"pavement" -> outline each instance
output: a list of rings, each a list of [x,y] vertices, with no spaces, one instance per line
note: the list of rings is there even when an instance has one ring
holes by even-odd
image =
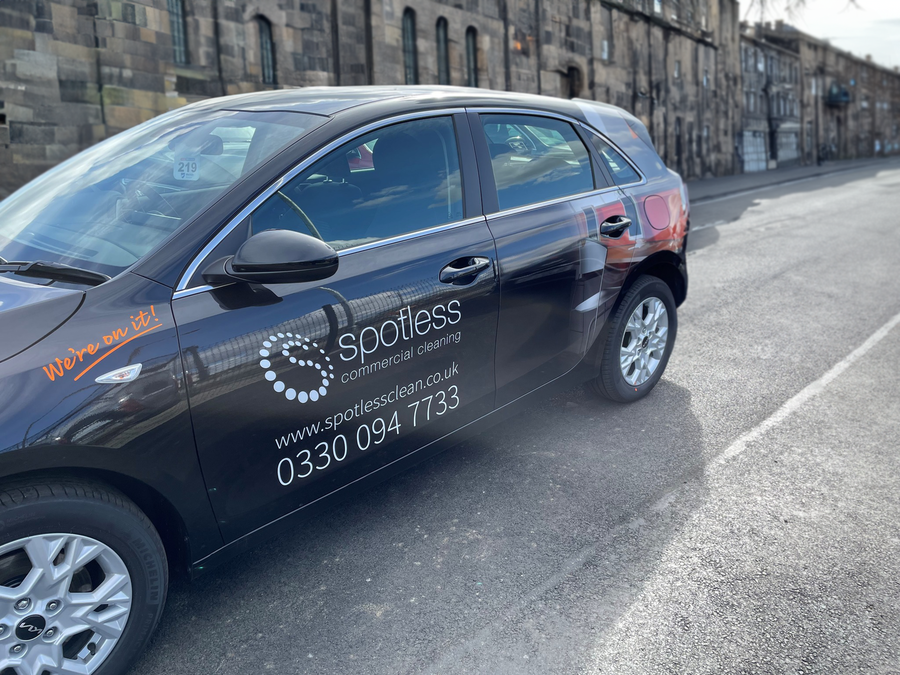
[[[690,292],[680,311],[677,343],[665,375],[651,396],[627,407],[603,401],[579,386],[373,489],[194,582],[175,582],[158,634],[130,675],[289,673],[433,674],[900,673],[900,398],[897,394],[900,359],[900,161],[832,165],[839,170],[796,183],[779,170],[776,185],[725,179],[700,198],[710,181],[689,185],[694,204],[689,252]]]
[[[849,160],[828,161],[820,165],[797,166],[758,172],[740,174],[692,181],[688,183],[689,196],[692,204],[699,204],[710,199],[727,197],[739,193],[764,187],[802,182],[823,176],[864,167],[888,165],[899,160],[900,157],[865,158]]]

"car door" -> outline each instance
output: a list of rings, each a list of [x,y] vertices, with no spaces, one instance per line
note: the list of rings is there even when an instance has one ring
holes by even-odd
[[[489,226],[495,239],[500,270],[501,299],[496,358],[497,406],[504,405],[567,373],[580,361],[598,331],[598,312],[621,287],[630,260],[631,248],[619,244],[620,232],[613,236],[600,236],[601,225],[620,222],[627,214],[619,193],[601,171],[575,126],[567,120],[535,113],[499,111],[469,111],[482,181],[482,195]]]
[[[226,541],[309,504],[425,446],[492,410],[494,395],[494,352],[498,307],[498,288],[493,241],[481,211],[471,140],[465,115],[433,115],[382,126],[337,143],[317,160],[301,164],[250,204],[219,236],[186,289],[176,294],[173,304],[186,372],[196,441],[210,497]],[[323,281],[280,284],[237,283],[208,288],[199,276],[203,266],[231,253],[252,234],[271,229],[291,229],[322,238],[339,252],[337,273]]]

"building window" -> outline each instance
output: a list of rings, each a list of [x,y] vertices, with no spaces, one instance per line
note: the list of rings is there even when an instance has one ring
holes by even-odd
[[[658,14],[662,13],[662,0],[654,0],[653,4],[654,10],[654,12]]]
[[[601,49],[601,59],[605,61],[609,61],[609,43],[607,39],[603,39]]]
[[[440,17],[437,22],[436,29],[438,68],[438,75],[439,83],[445,85],[450,85],[450,72],[448,48],[448,22],[444,17]]]
[[[704,69],[703,82],[703,87],[708,89],[709,85],[709,73],[708,69]]]
[[[576,98],[580,96],[583,86],[581,71],[576,66],[570,66],[567,70],[562,94],[570,99]]]
[[[674,71],[674,75],[675,79],[680,79],[681,75],[681,63],[680,59],[675,61]]]
[[[256,21],[258,26],[259,34],[260,61],[262,73],[262,79],[263,83],[272,85],[276,84],[275,58],[274,44],[271,23],[263,17],[257,17]]]
[[[415,11],[410,8],[405,8],[402,21],[402,37],[405,77],[405,84],[418,84],[419,80],[416,35],[416,18]]]
[[[168,7],[172,40],[173,44],[174,60],[176,64],[188,64],[188,58],[186,36],[184,4],[183,0],[168,0]]]
[[[470,87],[478,87],[477,39],[477,30],[471,26],[466,31],[466,51],[467,73],[467,85]]]

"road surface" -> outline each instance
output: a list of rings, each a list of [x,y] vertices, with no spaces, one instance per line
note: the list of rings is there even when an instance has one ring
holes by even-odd
[[[695,205],[689,257],[690,292],[680,312],[677,344],[664,378],[649,397],[631,406],[611,405],[578,388],[426,463],[196,581],[175,583],[157,637],[130,675],[289,673],[396,675],[599,673],[900,673],[900,295],[900,163],[886,163]]]

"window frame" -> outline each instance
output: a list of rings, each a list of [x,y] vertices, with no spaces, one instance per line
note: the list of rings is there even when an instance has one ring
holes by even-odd
[[[212,286],[205,284],[189,286],[190,281],[200,269],[211,262],[213,253],[255,210],[287,183],[328,154],[346,144],[382,128],[409,121],[438,117],[450,117],[454,125],[460,161],[461,184],[463,193],[463,219],[362,244],[337,251],[339,258],[403,241],[419,238],[433,233],[485,221],[482,207],[469,119],[465,115],[466,109],[456,107],[399,114],[351,129],[310,153],[270,183],[222,226],[205,246],[195,255],[180,277],[173,295],[174,299],[212,290]]]
[[[479,88],[478,57],[478,29],[471,25],[467,27],[465,34],[467,86],[473,88]]]
[[[610,141],[609,138],[581,120],[550,111],[525,108],[486,107],[467,107],[466,112],[469,119],[469,126],[473,139],[479,174],[484,217],[492,218],[524,212],[555,204],[618,190],[623,187],[638,185],[646,183],[646,177],[617,145]],[[591,190],[553,199],[501,210],[497,198],[497,193],[487,140],[480,118],[481,114],[505,114],[547,118],[567,122],[573,127],[589,154],[594,181],[594,186]],[[641,178],[641,182],[631,183],[626,186],[617,186],[599,157],[590,139],[590,134],[598,136],[623,156]]]
[[[401,24],[401,48],[403,61],[405,84],[410,85],[419,84],[420,80],[418,57],[417,30],[417,13],[412,7],[406,7],[402,13]]]
[[[266,17],[260,14],[253,19],[257,26],[257,35],[259,46],[259,56],[261,79],[263,85],[277,86],[277,64],[274,32],[272,22]],[[264,33],[266,38],[264,41]],[[270,77],[266,76],[270,73]]]
[[[176,66],[185,66],[190,65],[190,56],[188,46],[186,13],[185,0],[167,0],[167,7],[169,14],[171,35],[173,46],[173,59]]]
[[[449,50],[449,25],[448,21],[444,16],[440,16],[435,24],[436,35],[438,78],[439,84],[448,85],[452,84],[451,79]]]
[[[632,169],[635,173],[639,176],[640,180],[620,185],[616,184],[614,177],[610,174],[609,170],[599,152],[590,139],[588,145],[591,152],[595,157],[608,181],[614,187],[622,189],[642,185],[648,182],[644,174],[625,152],[614,143],[606,136],[588,127],[588,131],[612,148]]]

